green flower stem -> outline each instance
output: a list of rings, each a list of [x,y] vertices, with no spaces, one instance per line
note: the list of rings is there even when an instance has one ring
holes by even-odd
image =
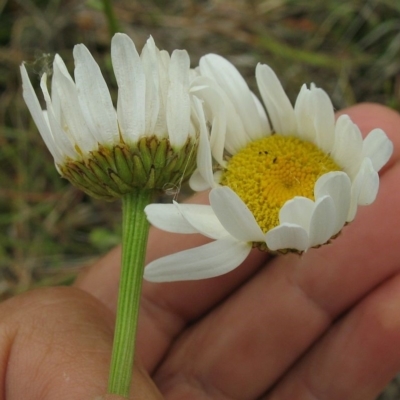
[[[152,190],[136,190],[122,197],[123,205],[123,228],[122,251],[122,260],[117,313],[108,389],[108,393],[128,397],[130,389],[133,365],[137,325],[144,266],[149,227],[144,211],[145,206],[149,204],[152,198]]]

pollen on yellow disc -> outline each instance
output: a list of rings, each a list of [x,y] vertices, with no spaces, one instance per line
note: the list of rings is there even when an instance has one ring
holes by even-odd
[[[331,157],[312,143],[304,141],[296,137],[275,134],[256,141],[251,142],[230,159],[221,179],[221,184],[231,187],[251,210],[262,230],[266,232],[279,224],[279,211],[285,202],[296,196],[302,196],[314,200],[314,184],[320,176],[328,172],[342,170]]]

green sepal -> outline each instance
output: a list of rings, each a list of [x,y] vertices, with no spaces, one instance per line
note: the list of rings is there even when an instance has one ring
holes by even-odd
[[[162,146],[163,142],[165,143],[167,141],[164,139],[159,139],[156,137],[152,137],[147,139],[147,145],[150,151],[152,160],[154,161],[156,157],[156,153],[157,153],[159,147]]]
[[[114,199],[121,197],[122,193],[118,190],[118,191],[113,190],[110,186],[105,186],[105,188],[111,197],[116,198]]]
[[[59,165],[61,174],[82,190],[95,197],[109,200],[123,196],[136,188],[155,189],[163,190],[167,185],[178,186],[189,177],[196,167],[196,162],[194,148],[196,141],[191,139],[180,149],[174,149],[166,138],[160,139],[155,136],[141,138],[137,143],[125,143],[121,141],[112,147],[103,147],[99,146],[98,150],[90,152],[88,156],[75,160],[67,159],[64,165]]]
[[[153,165],[153,158],[151,154],[150,148],[148,147],[146,138],[143,138],[139,140],[139,157],[141,158],[142,164],[146,174],[148,174],[150,171]]]
[[[167,152],[167,141],[162,139],[154,154],[154,159],[153,163],[156,169],[159,168],[164,168],[167,163],[168,165]]]
[[[148,172],[145,169],[142,162],[142,158],[136,155],[133,155],[132,160],[133,160],[134,170],[134,174],[135,178],[134,182],[135,186],[145,185],[147,181]]]
[[[110,177],[108,173],[103,170],[98,162],[98,158],[94,158],[96,159],[89,159],[88,161],[89,167],[94,173],[98,178],[100,183],[106,188],[109,193],[109,188],[111,188],[113,192],[118,193],[118,187]],[[106,165],[103,166],[107,167]]]
[[[133,178],[133,171],[128,161],[122,148],[118,146],[115,146],[113,152],[114,150],[114,156],[116,168],[116,170],[119,176],[126,184],[130,184],[132,182]]]
[[[104,171],[108,171],[110,169],[116,172],[117,172],[117,169],[114,157],[113,149],[110,149],[106,147],[101,147],[97,153],[96,155],[96,159],[98,160],[102,167]],[[101,157],[97,157],[98,154]]]
[[[163,187],[165,183],[170,183],[171,179],[171,172],[173,171],[177,161],[177,157],[173,157],[175,158],[164,168],[159,170],[159,173],[156,178],[156,186],[162,185]]]
[[[64,175],[65,177],[76,185],[79,186],[86,187],[87,183],[85,179],[84,173],[78,169],[70,168],[71,169],[67,169],[65,174]]]
[[[71,168],[66,171],[64,171],[63,176],[67,179],[73,184],[77,187],[91,196],[99,199],[103,198],[107,200],[112,200],[114,197],[110,197],[106,190],[98,185],[93,185],[93,184],[84,173],[83,171],[76,170]]]
[[[120,178],[118,174],[113,172],[114,171],[110,171],[110,175],[111,179],[115,182],[119,189],[121,193],[125,194],[131,192],[133,188],[133,187],[127,184]]]
[[[79,170],[83,173],[86,180],[93,185],[99,186],[99,182],[100,183],[98,178],[88,166],[83,162],[77,162],[76,165]]]
[[[193,143],[188,143],[185,145],[184,152],[184,156],[179,157],[179,161],[176,166],[176,170],[183,170],[187,169],[189,165],[193,162],[195,162],[195,157],[196,153],[194,148],[193,147]]]
[[[150,171],[150,173],[148,175],[148,179],[146,185],[145,183],[145,188],[146,188],[150,189],[155,187],[155,172],[153,167]]]

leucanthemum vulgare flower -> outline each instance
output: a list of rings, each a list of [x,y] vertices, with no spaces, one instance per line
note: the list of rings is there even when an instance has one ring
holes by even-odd
[[[209,148],[199,148],[198,168],[191,178],[191,186],[196,190],[212,188],[209,196],[210,205],[191,205],[174,203],[170,205],[149,205],[145,211],[151,223],[164,230],[180,233],[199,233],[216,240],[208,244],[156,260],[145,268],[145,278],[154,281],[167,281],[206,278],[223,274],[237,267],[247,256],[254,246],[265,251],[286,253],[292,251],[300,253],[329,242],[338,235],[346,223],[354,219],[358,205],[371,204],[375,199],[379,185],[378,172],[392,155],[392,143],[381,129],[373,129],[364,140],[359,129],[347,115],[340,116],[336,122],[333,107],[327,94],[320,88],[302,86],[294,107],[291,104],[275,74],[269,66],[259,64],[256,69],[256,79],[266,111],[234,66],[222,57],[211,54],[200,59],[199,71],[209,89],[203,92],[205,111],[212,126]],[[218,166],[213,168],[209,150]]]
[[[55,55],[50,92],[47,86],[47,74],[41,77],[41,86],[46,107],[43,111],[30,81],[25,66],[21,66],[24,99],[61,175],[88,194],[100,199],[111,200],[122,197],[122,249],[120,283],[108,388],[108,393],[128,397],[131,383],[141,288],[149,227],[143,208],[152,201],[154,190],[176,190],[189,177],[196,167],[197,148],[202,144],[207,148],[208,134],[205,116],[200,100],[193,92],[204,93],[204,88],[195,83],[197,73],[190,69],[189,55],[183,50],[174,50],[171,55],[157,48],[152,38],[147,41],[140,55],[129,37],[123,34],[117,34],[112,38],[111,55],[113,68],[118,86],[118,96],[116,109],[99,67],[84,44],[76,45],[73,52],[75,61],[74,80],[59,55]]]
[[[202,112],[198,113],[199,101],[190,94],[190,61],[186,50],[176,50],[170,55],[165,51],[160,51],[150,36],[139,57],[133,41],[126,34],[115,34],[111,46],[112,63],[118,86],[118,103],[115,111],[110,94],[99,67],[86,47],[82,44],[75,46],[73,53],[75,61],[74,82],[60,56],[55,55],[50,93],[47,87],[47,74],[42,74],[41,85],[47,111],[43,111],[29,79],[25,66],[21,66],[24,99],[41,134],[54,159],[57,168],[61,175],[92,196],[109,200],[122,196],[135,188],[161,189],[177,186],[191,174],[195,168],[196,156]]]

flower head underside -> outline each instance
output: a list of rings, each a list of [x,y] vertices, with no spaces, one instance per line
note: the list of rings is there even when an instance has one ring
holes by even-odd
[[[164,189],[168,186],[176,186],[189,177],[196,166],[196,156],[201,126],[205,124],[204,118],[199,110],[199,102],[190,92],[192,75],[188,53],[183,50],[176,50],[170,55],[165,51],[160,51],[150,37],[139,55],[132,40],[125,34],[115,34],[111,44],[111,52],[113,68],[118,86],[118,102],[115,110],[108,88],[97,63],[84,45],[76,45],[73,52],[75,61],[74,80],[70,75],[61,57],[57,54],[54,59],[50,93],[47,87],[47,74],[42,75],[41,86],[47,109],[43,111],[29,79],[25,66],[21,66],[24,99],[61,175],[86,192],[96,197],[110,200],[128,193],[133,188]]]

